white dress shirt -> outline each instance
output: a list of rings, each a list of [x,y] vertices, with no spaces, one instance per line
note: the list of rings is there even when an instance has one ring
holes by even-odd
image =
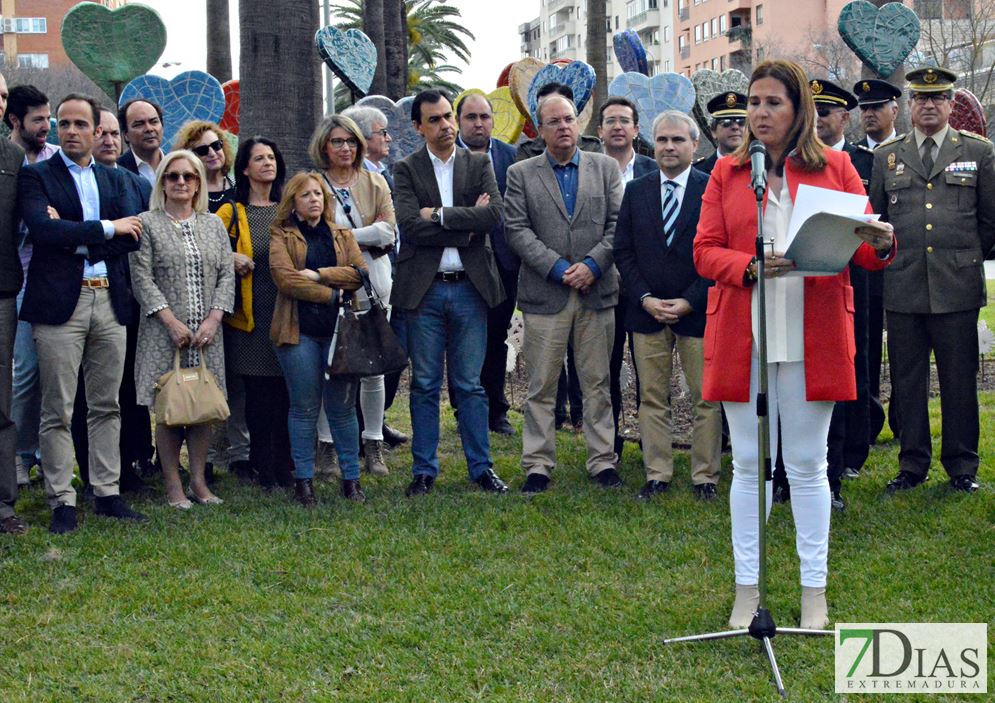
[[[66,156],[60,149],[59,154],[66,166],[73,180],[82,208],[84,222],[99,220],[102,225],[105,238],[110,240],[114,235],[114,226],[110,220],[100,220],[100,195],[94,169],[95,161],[91,155],[89,163],[84,167],[80,166]],[[102,261],[92,264],[87,260],[84,264],[83,278],[92,278],[107,276],[106,262]],[[75,253],[86,257],[89,253],[86,246],[77,246]]]
[[[868,134],[866,138],[868,144],[868,148],[872,150],[876,149],[879,144],[884,143],[876,141]],[[897,132],[893,129],[890,135],[886,137],[883,141],[889,141],[897,136]]]
[[[666,189],[665,184],[670,181],[676,184],[674,194],[677,199],[678,207],[678,212],[682,206],[690,171],[692,167],[690,166],[673,178],[669,178],[660,170],[661,200],[662,204]]]
[[[624,186],[634,179],[634,167],[636,155],[635,150],[631,150],[629,159],[625,167],[620,168],[620,174]]]
[[[445,162],[440,159],[429,150],[428,152],[433,168],[443,207],[453,207],[453,181],[456,150],[454,145],[453,152]],[[454,247],[445,247],[439,265],[439,271],[448,272],[464,270],[458,248]]]
[[[149,184],[154,187],[155,183],[155,169],[148,163],[144,161],[132,150],[133,155],[137,164],[138,174],[147,180]],[[160,160],[164,154],[160,149]]]

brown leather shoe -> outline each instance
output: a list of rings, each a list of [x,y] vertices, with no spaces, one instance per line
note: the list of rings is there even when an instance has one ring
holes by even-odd
[[[28,531],[28,525],[16,515],[12,515],[0,520],[0,533],[7,534],[13,534],[17,535],[24,534]]]
[[[303,506],[309,508],[314,507],[317,503],[313,488],[313,483],[311,479],[295,479],[295,500]]]

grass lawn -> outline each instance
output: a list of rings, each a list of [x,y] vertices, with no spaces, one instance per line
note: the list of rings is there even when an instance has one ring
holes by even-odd
[[[728,456],[717,503],[701,504],[692,499],[686,454],[679,454],[676,481],[670,493],[648,506],[633,499],[643,479],[638,446],[627,445],[623,467],[626,489],[607,493],[585,479],[580,438],[560,433],[560,468],[548,493],[528,500],[517,491],[523,480],[518,464],[520,438],[492,438],[498,472],[512,483],[513,493],[495,498],[470,489],[448,410],[444,415],[443,474],[432,496],[412,501],[403,497],[410,457],[405,448],[387,457],[394,473],[385,480],[364,479],[369,503],[357,507],[335,497],[333,486],[321,486],[319,509],[306,513],[282,493],[266,495],[225,476],[216,490],[227,502],[182,513],[164,506],[160,486],[137,506],[152,517],[150,525],[126,527],[94,516],[86,507],[81,531],[60,539],[49,534],[41,488],[29,489],[17,507],[33,527],[25,538],[0,537],[0,701],[412,701],[530,701],[550,703],[610,701],[775,701],[767,664],[752,639],[664,647],[661,638],[723,629],[734,594],[727,505]],[[830,615],[840,622],[989,622],[989,644],[995,639],[995,580],[993,539],[995,468],[995,394],[983,394],[981,491],[973,496],[951,493],[937,461],[927,486],[899,497],[884,497],[882,487],[896,472],[896,446],[876,447],[865,475],[844,485],[848,511],[833,518],[829,589]],[[778,638],[774,644],[789,693],[794,701],[845,700],[833,691],[833,639]],[[797,625],[800,591],[790,506],[778,505],[770,520],[770,606],[781,625]],[[403,427],[408,414],[395,407],[392,421]]]

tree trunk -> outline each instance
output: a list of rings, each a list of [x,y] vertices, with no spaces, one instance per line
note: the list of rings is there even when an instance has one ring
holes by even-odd
[[[387,67],[385,41],[385,0],[363,0],[363,30],[375,45],[377,49],[377,64],[370,90],[370,94],[385,95],[387,88]]]
[[[207,0],[206,4],[207,20],[207,72],[223,83],[232,79],[232,70],[229,17],[229,0]]]
[[[407,6],[403,0],[382,0],[384,25],[384,45],[386,81],[385,95],[396,101],[405,96],[408,91],[408,57]]]
[[[586,27],[586,61],[594,69],[596,76],[595,88],[591,101],[596,105],[600,104],[607,96],[606,7],[606,0],[587,0],[586,5],[587,20]],[[597,135],[597,121],[592,119],[588,127],[587,132],[592,135]]]
[[[306,152],[308,142],[320,115],[322,87],[318,54],[313,47],[314,35],[318,28],[318,4],[312,0],[283,0],[278,3],[267,0],[241,0],[239,9],[240,31],[241,134],[245,136],[262,135],[274,140],[281,148],[289,173],[311,166]]]

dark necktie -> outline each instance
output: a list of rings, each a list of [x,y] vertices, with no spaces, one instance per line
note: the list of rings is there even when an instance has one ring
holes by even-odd
[[[663,230],[666,237],[666,241],[668,248],[671,244],[675,233],[674,228],[679,212],[678,200],[676,194],[677,183],[669,180],[664,183],[664,190],[662,206],[663,216]]]
[[[932,149],[936,142],[931,137],[927,137],[923,142],[922,147],[922,160],[927,177],[929,176],[932,171],[934,163],[932,153]]]

